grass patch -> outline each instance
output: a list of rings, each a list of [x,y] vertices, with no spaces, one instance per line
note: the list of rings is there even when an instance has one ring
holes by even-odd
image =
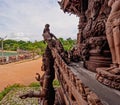
[[[54,80],[53,82],[53,86],[58,87],[60,86],[60,84],[58,80]]]
[[[22,87],[11,90],[0,102],[0,105],[38,105],[38,98],[28,98],[24,100],[20,99],[19,96],[26,93],[30,91],[33,91],[38,92],[39,91],[39,87],[37,90],[36,87],[28,87],[24,86],[26,87]]]
[[[11,86],[7,86],[1,93],[0,91],[0,102],[2,100],[4,96],[12,90],[16,88],[25,87],[32,87],[39,88],[40,86],[39,82],[32,82],[32,83],[27,86],[26,86],[19,84],[15,84]],[[58,80],[54,80],[53,83],[54,88],[55,87],[59,87],[60,85],[59,81]]]
[[[39,82],[34,82],[29,85],[27,86],[32,87],[40,87],[40,86]],[[53,86],[56,86],[54,87],[59,86],[60,86],[60,84],[58,80],[54,80],[53,82]]]
[[[32,87],[40,87],[40,84],[38,82],[34,82],[29,85],[27,86]]]
[[[12,90],[12,89],[20,87],[22,87],[24,86],[19,84],[15,84],[11,86],[7,86],[1,93],[0,91],[0,102],[2,100],[4,96]]]

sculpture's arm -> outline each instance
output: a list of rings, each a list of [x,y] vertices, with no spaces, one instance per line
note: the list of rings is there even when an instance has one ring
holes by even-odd
[[[32,91],[29,91],[31,92],[18,96],[22,99],[25,99],[29,97],[29,98],[36,97],[40,97],[40,92],[36,92],[36,93]]]
[[[37,92],[31,91],[25,94],[19,96],[21,99],[32,98],[32,97],[41,98],[45,97],[47,93],[47,89],[43,89],[41,92]]]
[[[22,99],[24,99],[30,97],[30,98],[35,97],[39,97],[37,98],[44,97],[46,95],[47,89],[43,88],[41,92],[37,92],[31,91],[20,96],[18,96]],[[41,78],[39,73],[36,73],[37,76],[35,77],[37,81],[39,81],[41,86],[43,86],[43,84],[44,74]]]
[[[56,40],[57,40],[56,36],[54,34],[50,33],[52,37]]]
[[[37,81],[40,81],[41,78],[39,73],[36,73],[37,76],[35,77]]]

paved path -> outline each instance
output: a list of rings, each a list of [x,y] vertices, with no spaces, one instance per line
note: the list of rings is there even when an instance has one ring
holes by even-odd
[[[108,87],[104,85],[103,85],[96,80],[95,77],[95,73],[89,71],[81,67],[80,66],[79,64],[75,64],[75,66],[73,67],[71,67],[71,69],[80,79],[80,81],[81,79],[83,83],[87,86],[94,92],[96,93],[104,104],[105,105],[120,105],[120,91],[118,91],[114,89]]]
[[[32,82],[36,82],[35,77],[36,72],[40,73],[42,76],[43,72],[41,71],[41,67],[42,61],[40,57],[39,59],[35,60],[28,61],[20,63],[13,63],[4,65],[0,65],[0,91],[4,89],[6,86],[11,85],[15,83],[18,83],[26,85],[30,84]]]

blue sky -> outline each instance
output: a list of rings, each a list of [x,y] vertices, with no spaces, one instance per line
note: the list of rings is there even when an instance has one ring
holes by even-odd
[[[58,6],[57,0],[0,0],[0,37],[3,37],[7,35],[7,39],[23,40],[27,41],[30,40],[32,41],[37,40],[41,40],[43,39],[42,36],[43,29],[45,24],[49,22],[50,26],[51,33],[55,34],[58,37],[68,38],[69,37],[76,39],[78,30],[77,29],[78,21],[78,17],[77,17],[73,15],[66,14],[61,10],[59,4]]]

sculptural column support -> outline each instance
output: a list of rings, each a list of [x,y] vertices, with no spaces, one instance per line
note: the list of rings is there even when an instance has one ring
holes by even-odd
[[[119,26],[115,26],[117,27],[113,28],[113,33],[114,37],[113,35],[114,39],[115,46],[116,56],[116,60],[119,66],[120,69],[120,27]]]
[[[115,54],[116,56],[115,50],[114,39],[113,41],[114,37],[113,39],[113,34],[112,30],[110,26],[108,27],[107,25],[106,36],[107,34],[108,45],[109,43],[110,50],[112,54],[111,53],[112,57],[112,62],[113,64],[117,64],[116,58]]]
[[[109,45],[111,52],[113,65],[111,65],[111,67],[103,69],[104,68],[97,68],[97,72],[96,79],[100,82],[110,87],[120,90],[120,0],[109,0],[108,4],[111,8],[111,11],[106,24],[106,32]]]

